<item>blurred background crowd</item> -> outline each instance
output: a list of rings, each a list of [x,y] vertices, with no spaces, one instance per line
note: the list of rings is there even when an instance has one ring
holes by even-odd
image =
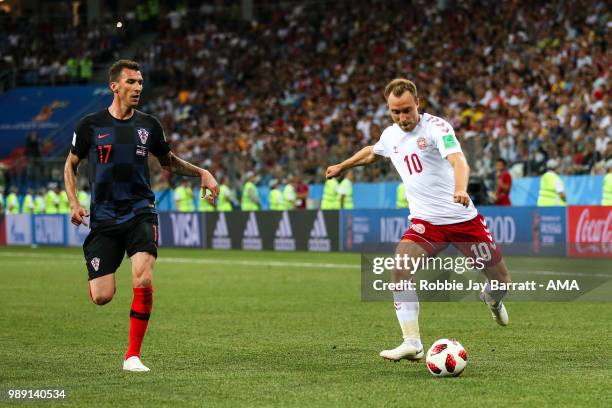
[[[504,158],[513,177],[543,174],[550,159],[556,159],[559,174],[604,174],[606,161],[612,158],[609,67],[610,5],[604,1],[503,1],[474,0],[433,2],[424,0],[351,2],[306,1],[294,3],[256,2],[252,19],[239,15],[238,2],[169,2],[141,1],[136,9],[125,14],[124,24],[106,15],[104,23],[76,28],[43,23],[29,28],[14,18],[0,28],[2,64],[19,70],[21,83],[57,83],[96,80],[95,67],[100,63],[99,78],[104,83],[106,63],[132,50],[132,57],[141,63],[148,89],[142,109],[158,116],[177,155],[210,169],[221,179],[240,180],[253,171],[255,183],[266,185],[294,174],[307,183],[323,182],[325,166],[343,160],[363,146],[374,143],[390,123],[382,91],[388,80],[401,76],[412,79],[418,86],[421,111],[441,116],[452,124],[475,174],[481,177],[489,189],[496,189],[495,162]],[[394,180],[398,177],[386,162],[354,172],[356,181]],[[153,171],[156,190],[175,184],[166,173]]]

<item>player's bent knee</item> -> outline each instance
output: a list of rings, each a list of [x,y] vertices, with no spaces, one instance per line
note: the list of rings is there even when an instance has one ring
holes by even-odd
[[[93,294],[91,298],[93,303],[101,306],[106,304],[110,302],[113,298],[113,294]]]

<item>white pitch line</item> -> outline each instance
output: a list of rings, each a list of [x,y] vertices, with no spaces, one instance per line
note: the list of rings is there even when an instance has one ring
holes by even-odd
[[[221,259],[189,258],[161,257],[156,262],[161,263],[205,264],[234,265],[244,266],[273,267],[293,267],[316,268],[347,269],[360,268],[359,264],[318,263],[306,262],[265,261],[257,260],[243,260]],[[74,255],[60,254],[36,254],[16,252],[0,252],[0,257],[15,257],[24,258],[24,262],[28,261],[32,262],[30,258],[35,258],[51,260],[56,259],[61,259],[72,260],[82,262],[82,258]]]
[[[274,261],[239,260],[219,259],[186,258],[177,258],[161,257],[157,262],[168,263],[204,264],[238,265],[243,266],[261,266],[284,267],[324,268],[345,269],[350,269],[359,268],[360,264],[347,264],[325,263],[296,262]]]
[[[203,264],[214,265],[233,265],[246,266],[269,267],[291,267],[341,269],[353,269],[360,268],[360,264],[330,263],[298,262],[278,261],[244,260],[222,259],[190,258],[170,257],[161,257],[156,262],[161,263]],[[49,260],[58,259],[72,260],[76,262],[83,262],[81,257],[74,255],[19,252],[0,252],[0,257],[15,257],[24,258],[21,262],[28,263],[32,263],[31,258],[36,258]],[[576,272],[549,271],[543,270],[514,270],[510,269],[510,274],[526,274],[538,276],[557,276],[580,277],[589,277],[612,278],[612,274]],[[466,271],[467,272],[476,273],[479,271]]]

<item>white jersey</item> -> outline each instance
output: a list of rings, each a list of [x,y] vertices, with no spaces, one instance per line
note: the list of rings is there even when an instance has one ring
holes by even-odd
[[[453,170],[446,158],[449,154],[462,152],[451,125],[443,119],[426,113],[420,115],[420,120],[416,127],[410,132],[404,132],[397,124],[387,127],[383,132],[379,140],[374,146],[374,152],[379,155],[390,158],[401,177],[404,184],[410,211],[410,219],[415,218],[423,220],[435,225],[444,225],[462,222],[470,220],[477,216],[477,211],[471,201],[467,208],[460,204],[454,202],[455,183]]]

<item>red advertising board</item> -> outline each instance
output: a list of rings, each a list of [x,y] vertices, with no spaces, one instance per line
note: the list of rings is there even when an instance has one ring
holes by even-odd
[[[0,214],[0,245],[6,245],[6,228],[4,225],[4,214]]]
[[[3,214],[0,214],[0,245],[6,245],[6,239],[5,222],[5,218]]]
[[[572,206],[568,208],[568,241],[569,245],[568,256],[585,257],[608,257],[612,258],[612,206]]]

